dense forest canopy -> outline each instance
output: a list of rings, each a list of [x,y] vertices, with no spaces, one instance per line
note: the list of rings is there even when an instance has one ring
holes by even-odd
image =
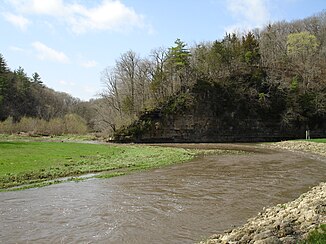
[[[56,92],[46,87],[37,72],[29,78],[21,67],[13,71],[8,68],[4,57],[0,54],[0,122],[10,117],[16,123],[24,117],[34,117],[46,120],[63,117],[68,114],[76,114],[86,121],[91,131],[104,132],[111,135],[117,131],[128,126],[144,114],[163,106],[177,97],[186,97],[181,94],[190,94],[196,89],[204,89],[208,86],[220,87],[221,95],[217,103],[223,104],[225,110],[236,104],[261,115],[270,114],[278,118],[282,127],[290,127],[302,122],[308,126],[325,123],[326,113],[326,10],[306,19],[289,22],[282,21],[273,23],[261,29],[257,29],[240,34],[228,33],[220,40],[196,44],[190,47],[178,38],[170,48],[156,48],[146,57],[142,57],[132,50],[122,54],[116,61],[115,65],[106,68],[101,75],[101,79],[105,86],[100,98],[89,102],[83,102],[65,93]]]

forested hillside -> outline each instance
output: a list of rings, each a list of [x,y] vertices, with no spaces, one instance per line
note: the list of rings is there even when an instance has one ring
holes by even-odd
[[[65,123],[71,127],[73,125],[79,127],[80,131],[87,132],[87,124],[91,124],[91,110],[89,104],[71,96],[67,93],[57,92],[45,86],[40,76],[36,71],[30,78],[21,67],[13,71],[8,67],[5,59],[0,53],[0,133],[25,132],[30,132],[38,130],[42,134],[61,134],[68,129],[59,128]],[[75,132],[77,128],[70,130],[68,132]]]
[[[170,132],[181,130],[182,137],[187,137],[185,130],[191,133],[196,132],[196,126],[205,127],[205,123],[197,118],[208,116],[208,122],[223,129],[227,127],[239,127],[228,131],[228,136],[241,130],[252,129],[259,126],[264,129],[273,128],[269,133],[276,133],[281,139],[283,134],[290,130],[289,137],[295,137],[293,132],[309,129],[324,133],[326,120],[326,13],[325,11],[308,18],[287,23],[283,21],[271,24],[260,30],[256,29],[242,34],[234,33],[228,34],[221,40],[197,44],[192,47],[178,39],[172,47],[153,50],[149,57],[142,58],[131,50],[121,56],[114,67],[107,68],[101,77],[107,86],[101,101],[103,109],[97,110],[102,117],[103,127],[110,128],[117,138],[140,138],[147,133],[146,137],[156,137],[177,136],[177,132]],[[193,121],[185,127],[182,123],[186,124],[189,120]],[[209,124],[207,127],[205,133],[209,133]],[[212,120],[219,120],[218,124]]]

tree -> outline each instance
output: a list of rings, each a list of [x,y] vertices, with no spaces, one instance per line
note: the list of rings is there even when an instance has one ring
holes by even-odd
[[[247,64],[251,65],[255,64],[259,64],[260,60],[260,54],[259,43],[258,41],[252,32],[248,32],[245,36],[243,36],[242,42],[242,46],[244,54],[244,60]]]
[[[8,73],[10,71],[7,65],[7,63],[5,59],[1,53],[0,54],[0,74]]]
[[[40,76],[37,72],[36,72],[32,74],[32,81],[33,83],[38,85],[42,85],[43,83]]]
[[[136,112],[138,112],[151,106],[150,101],[152,96],[151,96],[150,92],[151,74],[150,76],[151,70],[151,64],[149,59],[141,58],[136,71],[136,95],[135,100],[137,107],[142,108]]]
[[[289,34],[287,40],[287,51],[290,56],[297,57],[301,59],[303,61],[308,57],[316,53],[317,49],[319,45],[317,38],[313,35],[306,31],[304,32]]]
[[[115,112],[115,116],[119,116],[122,120],[123,115],[121,100],[120,90],[118,86],[119,81],[117,76],[112,68],[107,67],[102,73],[101,79],[104,84],[106,88],[105,92],[101,94],[101,95],[107,103]]]
[[[135,104],[136,78],[136,71],[140,60],[136,53],[131,50],[121,55],[120,59],[116,62],[115,71],[116,74],[121,83],[123,83],[125,88],[124,93],[124,97],[122,101],[126,106],[125,105],[125,110],[132,114],[135,112],[135,108],[136,108]]]
[[[149,86],[150,86],[150,90],[152,93],[156,102],[160,102],[160,101],[165,99],[168,96],[172,94],[172,91],[169,90],[170,86],[171,87],[168,83],[168,79],[166,70],[165,69],[168,57],[168,53],[166,49],[161,47],[156,49],[152,50],[150,56],[151,69],[149,71],[150,77],[151,75],[151,80]]]
[[[185,47],[188,45],[179,39],[178,38],[175,42],[175,46],[170,48],[169,50],[168,57],[168,64],[170,65],[171,69],[171,75],[172,79],[176,79],[177,78],[179,79],[180,87],[181,91],[185,91],[188,85],[187,82],[190,69],[190,56],[191,56],[190,52],[188,48]]]
[[[293,63],[296,71],[303,79],[303,88],[306,92],[307,87],[312,80],[316,77],[316,73],[318,73],[318,66],[315,62],[315,60],[319,60],[315,56],[319,46],[319,43],[316,37],[308,32],[302,32],[298,33],[289,34],[287,40],[287,52]]]
[[[4,110],[3,105],[4,100],[6,95],[6,91],[8,79],[9,70],[7,66],[6,60],[4,58],[0,52],[0,121],[5,118]]]

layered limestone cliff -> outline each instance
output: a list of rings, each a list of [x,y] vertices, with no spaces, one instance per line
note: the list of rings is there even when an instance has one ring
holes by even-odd
[[[299,122],[293,121],[289,124],[285,124],[282,115],[284,108],[282,102],[277,101],[277,97],[273,98],[275,102],[267,105],[257,99],[253,101],[250,97],[242,96],[237,96],[234,92],[215,84],[204,83],[200,85],[195,86],[192,92],[180,94],[171,99],[161,106],[151,111],[146,112],[140,116],[140,118],[127,128],[122,129],[116,133],[115,138],[118,141],[149,142],[245,142],[268,141],[276,141],[289,139],[304,138],[308,124],[307,122]],[[326,136],[326,121],[310,123],[310,135],[315,138]]]

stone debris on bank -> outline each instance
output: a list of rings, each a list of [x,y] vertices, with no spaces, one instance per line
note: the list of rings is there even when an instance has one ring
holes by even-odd
[[[212,244],[217,243],[227,244],[238,243],[269,244],[286,243],[296,243],[307,238],[308,234],[322,224],[326,224],[326,183],[320,183],[318,186],[314,187],[308,192],[303,194],[297,199],[291,202],[284,204],[280,204],[276,206],[266,209],[263,213],[259,213],[258,216],[248,220],[248,222],[243,226],[232,230],[224,234],[211,236],[209,240],[200,243]]]
[[[326,143],[319,143],[307,141],[283,141],[281,142],[273,143],[268,145],[267,147],[269,147],[277,149],[284,149],[292,151],[296,151],[312,153],[320,155],[326,157]]]
[[[217,243],[226,244],[240,244],[244,243],[261,244],[276,244],[281,243],[290,244],[299,243],[307,238],[310,232],[316,229],[322,224],[326,224],[326,183],[322,182],[317,186],[313,187],[309,192],[303,194],[294,201],[268,208],[257,216],[248,220],[246,224],[242,226],[221,234],[214,235],[200,244],[213,244]],[[282,142],[270,144],[269,147],[294,151],[303,151],[317,154],[322,156],[326,156],[326,143],[319,143],[300,141],[285,141]]]

